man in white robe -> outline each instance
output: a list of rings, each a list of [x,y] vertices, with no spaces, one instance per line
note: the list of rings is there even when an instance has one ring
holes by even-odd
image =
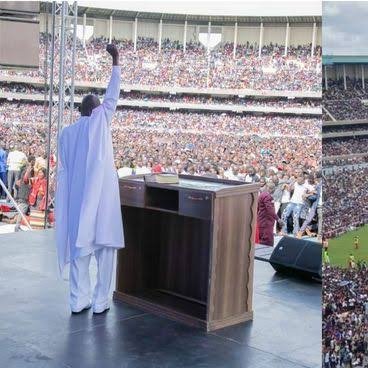
[[[114,164],[111,130],[111,121],[117,105],[120,91],[120,71],[118,49],[113,45],[108,45],[106,50],[112,57],[113,63],[112,74],[102,105],[96,96],[90,95],[85,96],[81,105],[81,117],[73,124],[63,129],[60,136],[55,216],[56,214],[56,234],[59,269],[61,275],[66,264],[70,263],[70,305],[72,313],[79,313],[92,307],[94,313],[103,313],[109,309],[109,294],[113,273],[113,266],[116,249],[124,247],[124,240],[117,173]],[[90,286],[89,265],[92,253],[96,257],[98,267],[97,280],[92,299]]]

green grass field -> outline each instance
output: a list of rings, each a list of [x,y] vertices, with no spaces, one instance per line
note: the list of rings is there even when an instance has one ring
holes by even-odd
[[[355,256],[355,261],[363,260],[368,261],[368,225],[361,227],[356,230],[348,232],[339,237],[329,240],[329,249],[328,251],[331,265],[338,265],[343,267],[347,267],[348,262],[348,258],[351,253]],[[360,238],[359,247],[358,251],[354,248],[354,238],[357,234]]]

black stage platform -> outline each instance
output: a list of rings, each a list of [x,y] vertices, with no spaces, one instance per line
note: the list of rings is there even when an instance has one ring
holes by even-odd
[[[271,256],[274,249],[274,247],[260,244],[256,244],[255,253],[255,260],[266,262],[269,262]]]
[[[0,368],[93,368],[177,368],[181,367],[222,368],[278,368],[321,367],[321,285],[277,275],[268,263],[255,261],[254,321],[207,334],[203,331],[145,313],[122,303],[114,302],[110,311],[105,315],[93,316],[91,311],[81,315],[71,316],[68,304],[68,282],[58,278],[57,273],[55,249],[52,230],[0,235]]]

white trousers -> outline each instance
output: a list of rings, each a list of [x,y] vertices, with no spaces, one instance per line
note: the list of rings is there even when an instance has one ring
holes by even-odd
[[[87,306],[91,304],[91,287],[90,282],[89,267],[92,254],[76,259],[70,263],[70,275],[69,279],[70,287],[70,307],[73,312],[79,312]],[[94,252],[97,263],[97,280],[92,299],[92,303],[93,311],[99,313],[109,308],[109,293],[112,281],[115,252],[114,248],[104,247]]]

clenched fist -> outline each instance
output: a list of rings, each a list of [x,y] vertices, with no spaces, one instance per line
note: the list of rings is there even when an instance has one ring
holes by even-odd
[[[119,57],[119,53],[117,48],[116,45],[112,44],[108,44],[106,48],[106,51],[112,56],[113,60],[113,65],[118,65]]]

